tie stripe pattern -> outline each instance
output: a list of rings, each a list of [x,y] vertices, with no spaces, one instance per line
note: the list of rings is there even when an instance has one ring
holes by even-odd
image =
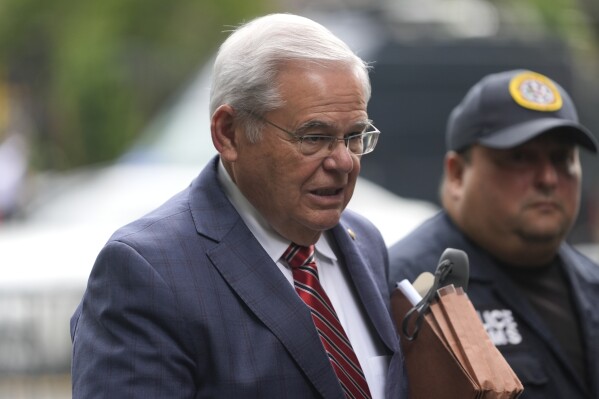
[[[314,246],[303,247],[292,243],[283,255],[284,260],[291,266],[293,274],[295,290],[310,309],[312,319],[331,364],[345,394],[348,399],[371,398],[370,392],[361,367],[349,340],[328,297],[319,282],[317,267],[314,258]]]

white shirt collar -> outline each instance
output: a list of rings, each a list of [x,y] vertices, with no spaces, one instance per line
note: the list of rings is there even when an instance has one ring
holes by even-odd
[[[291,242],[279,234],[268,224],[266,220],[247,199],[232,180],[225,168],[221,160],[219,160],[218,178],[226,195],[245,223],[252,233],[276,264]],[[329,241],[329,234],[322,234],[315,245],[316,253],[335,261],[338,260]]]

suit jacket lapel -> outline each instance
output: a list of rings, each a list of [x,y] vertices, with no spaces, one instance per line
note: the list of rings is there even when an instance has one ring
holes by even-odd
[[[316,332],[308,309],[272,260],[251,233],[221,190],[216,177],[216,159],[212,166],[205,169],[193,185],[190,205],[198,232],[217,241],[213,247],[207,250],[208,257],[230,286],[254,314],[280,341],[321,395],[325,398],[344,398],[343,394]],[[313,356],[321,351],[323,356]],[[213,206],[205,206],[208,202]]]
[[[360,301],[366,309],[366,313],[374,326],[381,340],[387,347],[390,353],[397,351],[397,339],[396,334],[385,300],[380,292],[377,288],[374,278],[356,244],[347,232],[347,227],[341,224],[331,230],[335,239],[343,256],[343,260],[351,278]]]

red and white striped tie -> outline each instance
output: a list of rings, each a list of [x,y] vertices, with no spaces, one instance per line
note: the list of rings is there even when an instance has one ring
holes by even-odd
[[[346,334],[329,299],[319,281],[317,268],[314,258],[314,246],[304,247],[292,243],[282,257],[292,268],[295,290],[310,309],[312,318],[325,350],[347,398],[372,398],[362,370],[358,360]]]

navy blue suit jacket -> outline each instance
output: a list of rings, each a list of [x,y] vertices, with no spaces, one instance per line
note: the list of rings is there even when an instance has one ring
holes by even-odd
[[[272,260],[251,233],[222,190],[216,176],[218,158],[214,158],[188,188],[148,215],[118,230],[101,251],[92,270],[84,297],[70,322],[73,347],[73,399],[86,398],[345,398],[320,342],[307,308]],[[331,231],[360,301],[368,315],[375,334],[391,358],[388,375],[387,398],[403,398],[406,391],[398,342],[389,312],[386,284],[387,251],[379,232],[361,216],[345,211],[340,223]],[[347,229],[355,231],[355,240],[348,234]]]
[[[559,251],[572,291],[574,304],[578,310],[588,364],[589,386],[578,377],[556,338],[552,334],[543,319],[500,267],[496,260],[466,237],[449,218],[445,212],[440,212],[390,248],[390,287],[405,278],[412,282],[424,271],[434,272],[443,251],[449,247],[463,250],[468,254],[470,266],[470,278],[467,292],[470,300],[479,312],[489,311],[509,316],[497,318],[497,323],[486,326],[494,332],[509,338],[509,334],[516,333],[519,338],[497,346],[526,388],[520,398],[559,399],[599,398],[599,267],[564,242]]]

